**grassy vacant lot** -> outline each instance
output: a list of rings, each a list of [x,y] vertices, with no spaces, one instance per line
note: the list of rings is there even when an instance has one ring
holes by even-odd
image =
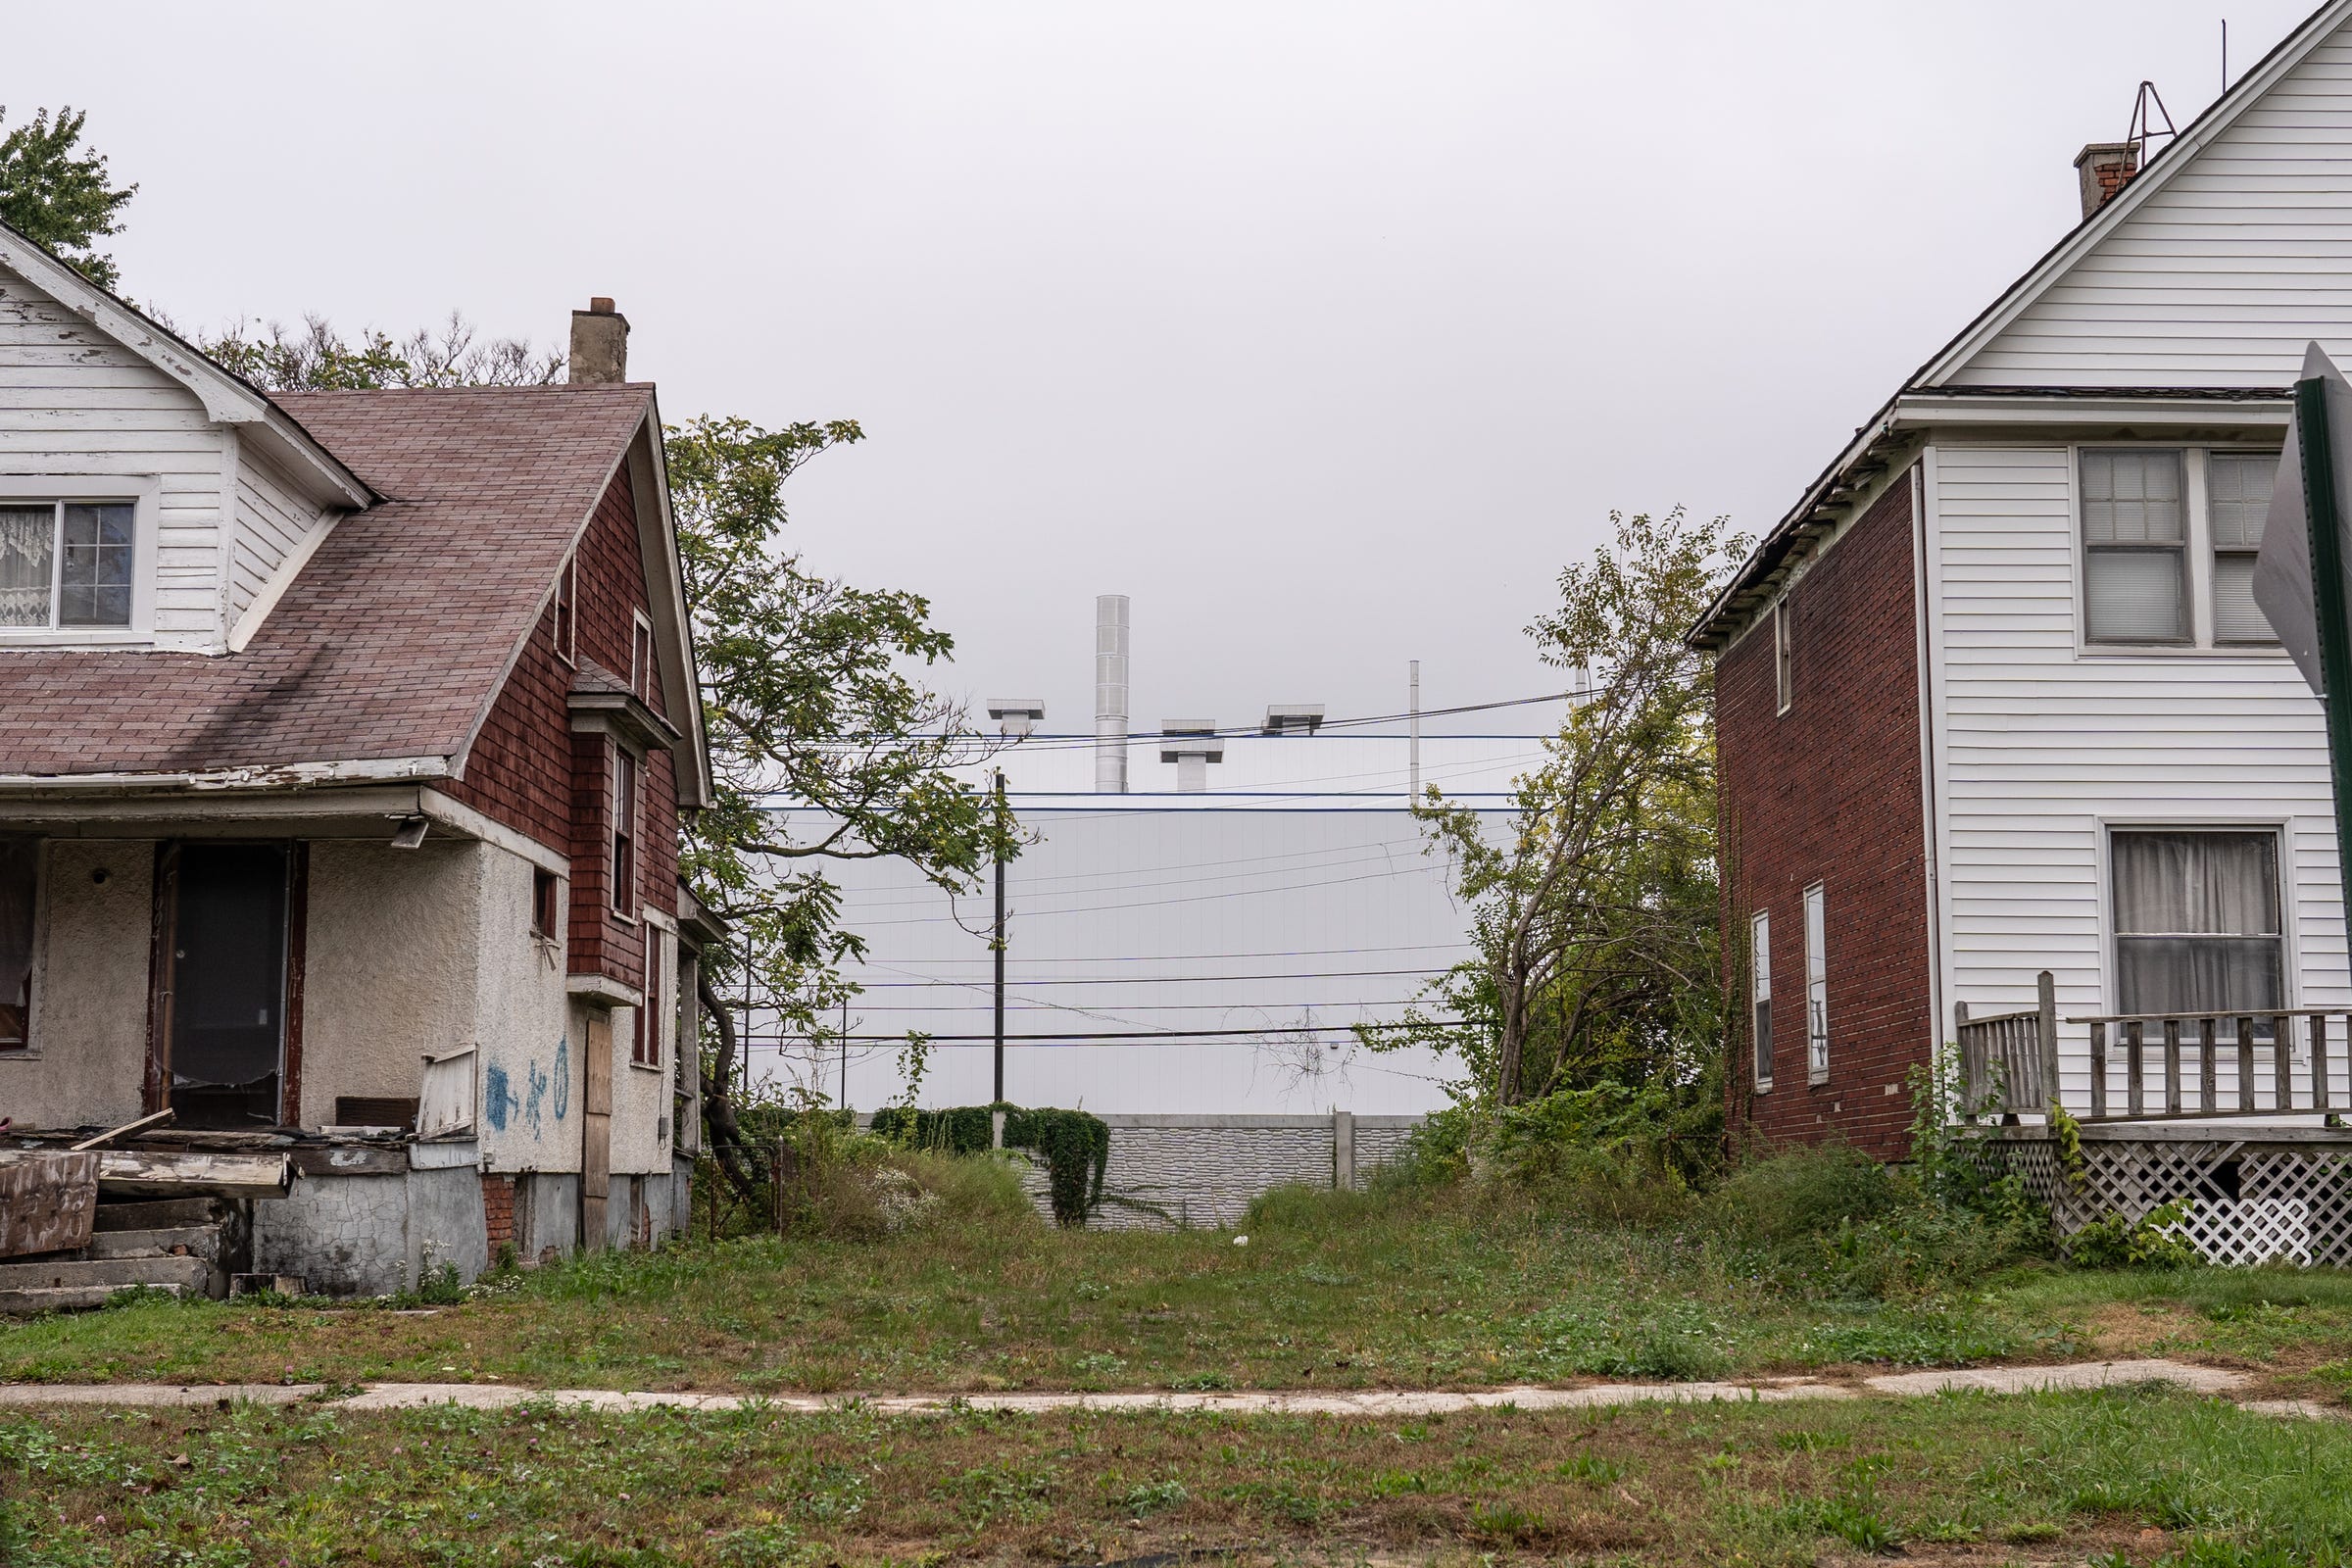
[[[2340,1396],[2352,1372],[2352,1276],[2266,1271],[2080,1272],[2040,1264],[1923,1295],[1852,1298],[1793,1288],[1743,1252],[1690,1232],[1584,1224],[1502,1195],[1458,1188],[1357,1195],[1291,1194],[1263,1206],[1242,1247],[1231,1234],[1068,1233],[999,1211],[969,1212],[880,1240],[690,1243],[656,1253],[599,1254],[520,1276],[494,1294],[425,1312],[310,1302],[150,1302],[0,1327],[0,1381],[507,1381],[536,1386],[821,1392],[946,1392],[990,1390],[1455,1387],[1604,1377],[1693,1378],[1867,1363],[1918,1365],[2166,1352],[2268,1369],[2279,1390]]]
[[[2344,1563],[2352,1546],[2352,1430],[2333,1423],[2275,1421],[2182,1395],[2144,1391],[2090,1395],[1666,1407],[1537,1416],[1500,1410],[1401,1422],[1139,1415],[874,1417],[854,1408],[826,1416],[417,1412],[368,1417],[310,1407],[0,1417],[0,1560],[22,1565],[384,1563],[590,1565],[1104,1561],[1160,1551],[1241,1562],[1846,1564],[1894,1550],[1925,1561],[2269,1568]]]

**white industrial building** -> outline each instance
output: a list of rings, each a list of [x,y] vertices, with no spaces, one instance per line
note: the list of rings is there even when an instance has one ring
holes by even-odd
[[[1243,724],[1202,719],[1133,722],[1126,713],[1126,602],[1115,595],[1102,607],[1095,733],[1031,732],[1043,704],[1004,698],[988,705],[1012,741],[991,765],[1004,773],[1008,803],[1032,841],[1005,868],[1005,1098],[1127,1114],[1415,1114],[1446,1103],[1442,1084],[1459,1068],[1425,1052],[1368,1054],[1348,1026],[1396,1019],[1427,981],[1469,955],[1467,910],[1451,897],[1455,870],[1408,811],[1415,777],[1459,802],[1507,812],[1513,781],[1541,752],[1539,736],[1423,735],[1396,716],[1361,732],[1311,704],[1276,705]],[[919,1101],[928,1105],[980,1104],[992,1098],[995,890],[952,898],[893,860],[841,864],[845,924],[871,944],[843,1047],[754,1031],[753,1068],[808,1082],[829,1100],[866,1110],[905,1095],[904,1036],[919,1030],[935,1040]]]

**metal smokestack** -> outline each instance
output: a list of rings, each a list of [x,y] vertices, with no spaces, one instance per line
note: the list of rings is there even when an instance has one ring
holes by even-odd
[[[1127,748],[1129,701],[1130,599],[1121,593],[1098,596],[1096,627],[1096,793],[1127,793]]]

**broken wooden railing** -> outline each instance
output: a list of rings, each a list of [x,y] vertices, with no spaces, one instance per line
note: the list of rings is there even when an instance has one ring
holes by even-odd
[[[2266,1113],[2331,1114],[2352,1110],[2352,1082],[2346,1082],[2345,1041],[2330,1042],[2329,1018],[2343,1019],[2352,1037],[2352,1015],[2342,1007],[2270,1010],[2240,1014],[2092,1015],[2065,1020],[2089,1027],[2089,1112],[2084,1121],[2239,1116]],[[2110,1049],[2121,1050],[2123,1103],[2117,1106]],[[2295,1061],[2297,1035],[2305,1042],[2304,1061]]]
[[[2045,1113],[2059,1097],[2054,980],[2049,970],[2037,975],[2037,1006],[2029,1010],[1971,1018],[1966,1002],[1954,1003],[1955,1040],[1959,1054],[1961,1112],[1972,1121],[1987,1115],[2014,1123],[2019,1112]]]

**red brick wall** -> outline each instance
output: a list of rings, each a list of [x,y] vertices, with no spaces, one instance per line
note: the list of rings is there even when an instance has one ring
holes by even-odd
[[[632,986],[643,984],[643,928],[612,913],[609,874],[610,742],[602,736],[572,734],[566,701],[574,669],[556,655],[552,601],[495,703],[466,763],[465,777],[449,786],[454,798],[571,858],[570,972],[602,972]],[[624,468],[601,500],[577,550],[575,656],[624,679],[629,676],[635,613],[649,609],[632,488]],[[637,842],[640,905],[675,913],[678,816],[672,759],[657,752],[646,759],[640,776],[642,817]],[[664,708],[658,682],[653,689],[653,707]]]
[[[1751,914],[1769,909],[1775,1087],[1754,1093],[1753,1047],[1741,1024],[1729,1088],[1734,1119],[1771,1142],[1818,1141],[1834,1133],[1883,1158],[1904,1154],[1911,1111],[1907,1074],[1929,1054],[1932,1032],[1917,672],[1911,481],[1900,475],[1882,499],[1811,566],[1788,597],[1793,676],[1790,711],[1778,714],[1773,631],[1767,616],[1718,663],[1716,705],[1721,775],[1720,807],[1729,872],[1724,949],[1736,1011],[1749,1016],[1746,961]],[[1808,1084],[1803,890],[1824,883],[1830,1072],[1825,1084]]]
[[[488,1254],[495,1263],[501,1247],[514,1243],[514,1186],[511,1177],[483,1173],[480,1178],[484,1206]]]

